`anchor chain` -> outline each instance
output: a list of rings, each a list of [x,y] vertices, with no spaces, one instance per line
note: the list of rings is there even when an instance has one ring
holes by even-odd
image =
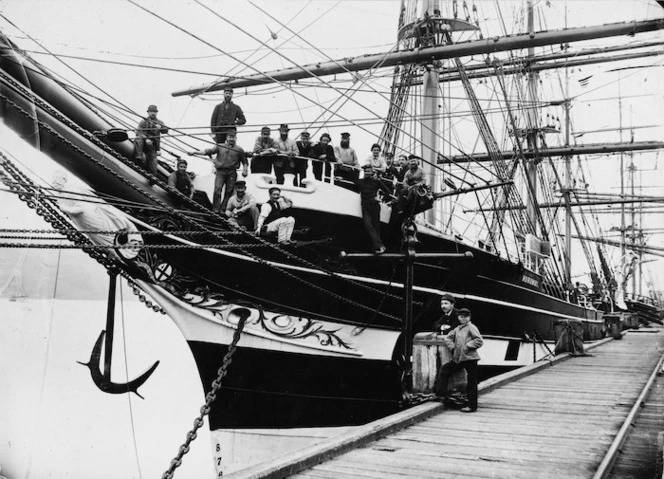
[[[68,126],[92,141],[106,152],[128,167],[153,180],[161,187],[197,209],[207,211],[200,205],[150,174],[135,163],[127,160],[98,139],[40,99],[33,93],[10,77],[0,72],[0,77],[20,90],[43,109]],[[96,159],[68,140],[47,124],[39,120],[13,101],[4,95],[0,94],[0,98],[28,118],[36,121],[42,127],[47,130],[68,146],[94,163],[100,168],[123,183],[141,194],[175,216],[202,228],[207,229],[190,218],[186,217],[154,195],[145,191],[117,173],[101,161]],[[397,295],[383,292],[365,284],[341,276],[333,272],[315,265],[304,259],[281,248],[262,238],[247,231],[248,235],[258,241],[278,251],[288,258],[325,273],[329,276],[351,284],[374,293],[397,300],[402,299]],[[346,298],[305,280],[247,251],[242,252],[261,264],[275,269],[287,276],[310,287],[333,297],[337,300],[374,313],[374,309]],[[223,215],[215,214],[223,223],[237,231],[241,231],[239,227],[232,225]],[[400,320],[395,316],[384,313],[380,313],[387,318]],[[211,235],[217,236],[216,232],[208,230]]]
[[[117,263],[108,256],[106,252],[94,248],[90,240],[70,225],[64,217],[43,198],[39,198],[38,195],[22,195],[19,191],[25,192],[25,185],[38,191],[39,187],[17,169],[6,156],[0,153],[0,165],[16,179],[23,181],[23,190],[19,190],[17,186],[8,181],[6,175],[0,172],[0,179],[14,191],[19,192],[19,198],[23,201],[55,229],[43,231],[55,231],[66,236],[69,241],[83,248],[86,253],[109,271],[117,268],[130,286],[133,292],[146,307],[162,314],[166,314],[163,309],[149,300],[127,272],[118,267]]]
[[[183,456],[189,452],[191,442],[197,438],[197,430],[201,428],[204,424],[203,420],[206,415],[208,415],[211,409],[211,405],[215,400],[218,392],[221,387],[221,382],[226,375],[236,349],[248,316],[242,316],[239,321],[231,343],[227,352],[223,359],[222,365],[218,370],[217,377],[212,383],[211,389],[206,395],[206,402],[200,409],[200,413],[194,421],[194,427],[187,433],[185,441],[179,448],[176,456],[171,462],[169,467],[162,476],[162,479],[172,479],[174,476],[175,469],[181,465]]]

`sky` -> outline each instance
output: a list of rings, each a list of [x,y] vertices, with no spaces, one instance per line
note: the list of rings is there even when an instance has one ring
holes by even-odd
[[[207,83],[222,75],[241,75],[309,63],[388,51],[395,46],[400,1],[343,1],[257,0],[207,1],[5,0],[0,3],[0,28],[36,59],[83,90],[126,107],[134,113],[122,116],[132,127],[150,104],[159,105],[159,117],[179,132],[194,135],[174,144],[173,149],[197,149],[209,142],[207,127],[213,106],[222,99],[220,93],[194,97],[172,97],[172,92]],[[662,58],[635,60],[618,66],[655,65],[645,68],[615,70],[616,65],[607,64],[570,69],[569,94],[574,97],[572,130],[580,142],[618,141],[617,131],[596,131],[616,128],[620,124],[637,128],[623,132],[623,140],[656,140],[664,137],[662,116],[664,97],[657,85],[663,84]],[[380,118],[386,114],[389,83],[384,71],[357,83],[370,92],[358,92],[332,116],[320,104],[336,109],[334,88],[349,76],[326,78],[326,85],[313,88],[304,82],[289,90],[280,85],[236,91],[234,100],[242,106],[249,121],[239,134],[239,144],[249,149],[261,126],[289,123],[295,136],[314,119],[334,120],[314,133],[329,132],[335,142],[342,131],[352,131],[352,144],[363,159],[380,132]],[[664,10],[653,1],[614,0],[602,1],[572,0],[568,2],[535,0],[536,30],[577,26],[664,17]],[[617,157],[596,156],[581,160],[574,169],[584,168],[585,180],[595,192],[616,193],[620,180]],[[660,153],[634,154],[635,180],[643,194],[664,196]],[[487,37],[503,33],[494,0],[467,2],[477,6],[480,25]],[[524,23],[521,0],[499,2],[506,33],[519,32]],[[475,150],[477,143],[471,132],[475,131],[469,114],[455,120],[460,142],[467,153]],[[559,99],[561,77],[552,71],[541,74],[540,96],[545,99]],[[644,264],[660,288],[664,289],[664,275],[661,260]],[[617,216],[597,215],[606,233],[620,224]],[[642,222],[652,228],[664,226],[663,215],[647,215]],[[479,98],[491,98],[492,92],[479,82],[473,82]],[[629,42],[662,38],[661,32],[625,39]],[[664,235],[652,233],[649,244],[664,247]],[[616,39],[584,42],[585,47],[615,44]],[[542,113],[561,117],[561,108],[550,108]],[[193,169],[209,167],[193,161]],[[611,262],[618,262],[615,251],[611,250]],[[358,117],[373,121],[360,125]]]

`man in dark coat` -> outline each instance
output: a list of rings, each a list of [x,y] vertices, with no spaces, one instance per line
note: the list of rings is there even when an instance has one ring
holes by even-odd
[[[389,189],[377,176],[371,165],[363,165],[364,177],[353,181],[357,186],[360,194],[363,223],[372,243],[374,254],[380,255],[384,253],[386,249],[380,235],[380,204],[377,198],[378,191],[382,190],[385,194],[389,194]]]
[[[441,296],[440,303],[441,309],[443,314],[434,324],[433,330],[438,334],[446,334],[446,333],[460,324],[458,320],[458,310],[454,307],[455,301],[454,297],[451,295],[446,293]]]
[[[218,104],[214,108],[211,119],[211,130],[215,137],[216,144],[225,144],[227,132],[236,129],[235,125],[243,125],[247,122],[245,116],[241,108],[236,104],[232,102],[233,89],[227,86],[224,90],[224,102]]]
[[[158,110],[156,105],[150,105],[147,110],[148,116],[140,121],[137,128],[135,145],[136,151],[136,158],[144,162],[146,168],[150,174],[157,176],[158,168],[157,158],[161,155],[160,144],[160,135],[167,133],[169,129],[165,125],[157,116]],[[155,180],[150,178],[150,185],[154,184]]]

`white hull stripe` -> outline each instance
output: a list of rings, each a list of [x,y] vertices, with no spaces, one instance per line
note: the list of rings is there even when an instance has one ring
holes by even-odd
[[[440,295],[444,293],[451,294],[459,299],[465,299],[498,305],[521,310],[533,312],[565,319],[582,319],[576,316],[573,316],[524,305],[474,295],[451,293],[438,289],[414,286],[416,287],[412,288],[416,291]],[[378,279],[345,274],[336,274],[336,276],[370,284],[389,286],[403,289],[404,285],[401,283],[392,283]],[[279,268],[327,276],[328,274],[320,270],[302,267],[269,261],[265,261],[265,263]],[[220,250],[212,248],[203,248],[206,250],[213,253],[255,263],[259,263],[255,259],[239,254]],[[201,246],[197,243],[193,242],[165,233],[164,236],[181,243],[196,246]],[[146,223],[134,218],[133,221],[153,231],[162,231]],[[498,280],[490,279],[492,281],[503,284],[524,289],[521,286],[503,282]],[[529,292],[539,294],[555,300],[556,299],[528,289]],[[591,321],[600,323],[603,321],[584,318],[587,321]],[[596,310],[586,309],[596,314]]]

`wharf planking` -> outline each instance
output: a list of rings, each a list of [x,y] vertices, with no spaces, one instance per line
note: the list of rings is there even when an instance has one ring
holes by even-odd
[[[649,479],[662,477],[662,464],[664,444],[664,377],[660,374],[656,378],[650,391],[638,413],[625,442],[622,446],[608,477],[610,479]]]
[[[439,403],[423,404],[334,437],[275,461],[260,464],[224,477],[235,479],[279,478],[288,477],[303,479],[325,478],[378,479],[400,478],[585,478],[593,477],[664,352],[664,328],[649,332],[627,333],[622,340],[602,340],[584,356],[561,355],[549,363],[538,363],[483,382],[480,386],[479,410],[467,415],[457,410],[447,410]],[[650,452],[655,462],[663,449],[628,439],[622,448],[624,464],[619,457],[613,469],[617,477],[654,477],[641,475],[621,474],[636,463],[650,460],[644,451]],[[651,390],[650,397],[657,394],[664,395],[661,379]],[[651,409],[661,420],[663,407],[659,401],[659,409]]]

